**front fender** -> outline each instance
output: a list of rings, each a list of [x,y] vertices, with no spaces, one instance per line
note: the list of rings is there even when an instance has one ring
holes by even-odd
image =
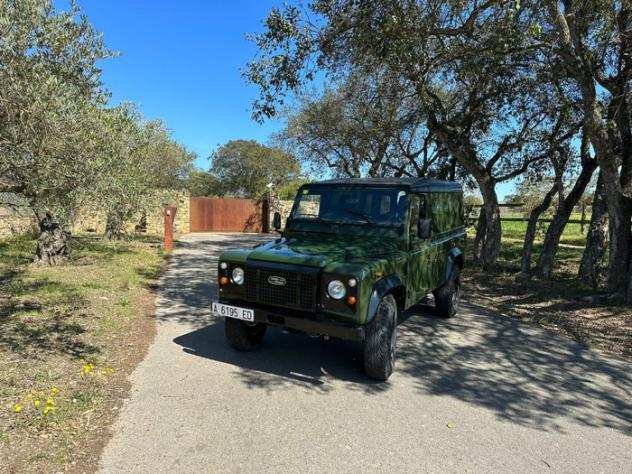
[[[375,315],[380,301],[384,296],[390,293],[395,289],[403,286],[401,279],[396,274],[392,274],[381,279],[374,283],[369,301],[365,323],[367,323],[371,321]]]

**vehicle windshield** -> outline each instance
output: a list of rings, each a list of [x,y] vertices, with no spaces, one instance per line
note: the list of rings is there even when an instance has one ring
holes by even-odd
[[[404,221],[408,204],[408,193],[399,187],[376,187],[354,186],[343,187],[337,186],[321,186],[315,185],[301,189],[297,198],[292,215],[292,219],[304,221],[317,221],[356,224],[386,225],[390,226],[401,225]]]

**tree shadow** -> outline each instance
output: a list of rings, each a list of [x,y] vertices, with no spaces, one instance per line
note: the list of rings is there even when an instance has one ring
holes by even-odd
[[[11,284],[13,290],[10,297],[0,299],[0,348],[16,354],[23,354],[29,357],[39,358],[46,354],[66,354],[77,359],[100,353],[99,347],[83,342],[81,337],[87,330],[76,317],[86,305],[85,299],[79,294],[76,287],[44,279],[34,281],[26,280],[14,275]],[[38,292],[58,294],[52,302],[35,296]]]
[[[413,393],[448,397],[493,411],[500,420],[545,431],[563,432],[569,423],[593,427],[607,427],[632,436],[632,367],[628,362],[599,355],[570,340],[548,331],[523,325],[519,321],[498,315],[468,300],[467,294],[460,315],[448,320],[437,317],[432,307],[426,304],[416,306],[402,316],[399,327],[397,368],[390,382],[377,384],[364,376],[358,344],[343,341],[314,339],[302,334],[285,334],[277,329],[270,330],[260,351],[253,353],[242,353],[232,350],[225,341],[223,322],[210,315],[210,303],[217,291],[215,283],[218,252],[225,248],[245,246],[275,237],[268,236],[229,236],[218,242],[212,237],[199,237],[197,242],[189,241],[176,252],[161,285],[157,317],[163,321],[177,321],[191,328],[190,332],[173,339],[186,353],[233,365],[235,378],[249,388],[271,391],[296,388],[324,395],[336,390],[356,390],[375,395],[393,390],[395,383],[414,387]]]

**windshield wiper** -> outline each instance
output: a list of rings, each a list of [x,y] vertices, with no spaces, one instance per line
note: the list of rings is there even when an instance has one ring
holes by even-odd
[[[356,215],[364,219],[366,223],[373,224],[375,224],[371,218],[371,217],[364,213],[351,208],[345,208],[344,211],[350,214]]]

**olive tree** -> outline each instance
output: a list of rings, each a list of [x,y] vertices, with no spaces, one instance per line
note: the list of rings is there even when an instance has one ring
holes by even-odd
[[[134,107],[128,104],[103,111],[103,117],[106,124],[107,132],[104,136],[107,140],[103,147],[105,159],[101,161],[104,165],[99,182],[95,190],[95,198],[103,196],[101,208],[105,209],[107,215],[106,230],[106,238],[118,238],[124,233],[124,223],[149,211],[149,207],[156,205],[153,198],[156,192],[166,192],[184,187],[184,182],[195,156],[171,138],[169,132],[160,120],[145,121]]]
[[[82,198],[97,178],[100,121],[99,106],[104,100],[97,61],[110,55],[101,39],[75,5],[67,11],[56,10],[50,0],[5,0],[0,7],[0,191],[19,194],[26,199],[37,218],[40,229],[37,252],[39,262],[54,263],[65,257],[68,233],[64,226],[71,210]]]

